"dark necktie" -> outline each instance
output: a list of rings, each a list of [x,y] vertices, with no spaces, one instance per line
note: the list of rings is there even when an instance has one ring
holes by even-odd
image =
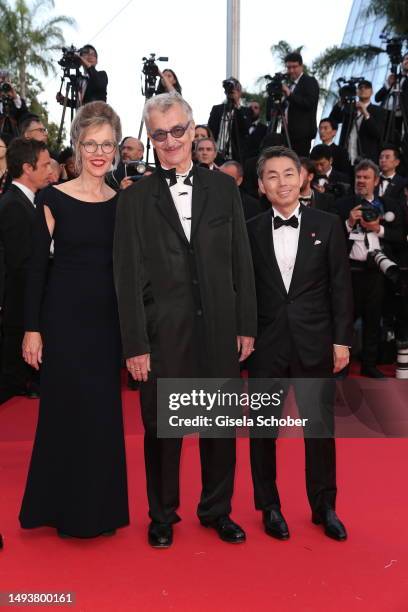
[[[297,228],[299,224],[298,219],[294,214],[293,216],[288,219],[282,219],[282,218],[278,216],[273,218],[274,227],[275,231],[283,226],[289,226],[295,228]]]
[[[176,174],[176,168],[168,169],[160,168],[160,172],[164,177],[170,181],[169,186],[170,188],[177,183],[177,179],[184,178],[183,183],[186,185],[192,186],[191,180],[190,180],[193,175],[193,167],[189,173],[183,174]]]

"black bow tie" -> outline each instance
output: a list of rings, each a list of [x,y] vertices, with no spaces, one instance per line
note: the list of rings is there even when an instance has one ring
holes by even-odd
[[[298,219],[294,214],[293,216],[288,219],[285,220],[278,216],[273,218],[274,229],[276,230],[283,226],[290,226],[294,228],[297,228],[299,224]]]
[[[160,168],[160,172],[164,177],[170,181],[169,186],[170,187],[177,184],[178,179],[184,179],[183,182],[186,185],[192,186],[191,180],[190,180],[193,175],[193,167],[188,173],[184,174],[177,174],[175,168],[169,169]]]
[[[383,182],[391,182],[392,180],[392,178],[386,177],[381,175],[380,177],[380,181]]]

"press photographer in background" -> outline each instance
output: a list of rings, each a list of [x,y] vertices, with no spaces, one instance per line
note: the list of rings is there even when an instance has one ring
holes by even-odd
[[[137,176],[144,174],[145,166],[142,162],[144,153],[144,146],[141,140],[131,136],[123,138],[119,148],[120,154],[120,160],[118,164],[106,177],[106,181],[109,186],[115,190],[124,189],[132,185]]]
[[[355,319],[361,317],[362,325],[361,374],[372,378],[381,378],[385,376],[377,369],[385,278],[383,273],[374,259],[374,251],[382,250],[385,255],[393,260],[406,239],[401,208],[398,203],[386,197],[375,197],[375,190],[379,183],[379,167],[369,159],[359,161],[355,169],[355,195],[336,201],[336,209],[343,220],[347,238],[352,277],[354,299]]]
[[[300,190],[299,202],[305,206],[318,209],[327,212],[336,213],[334,196],[321,190],[316,188],[315,180],[316,172],[314,163],[310,158],[302,157],[300,158],[301,166],[301,174],[302,182]]]
[[[162,73],[159,69],[159,73],[160,79],[156,92],[156,96],[162,93],[171,93],[176,92],[181,95],[182,89],[178,79],[175,73],[172,69],[165,69]]]
[[[346,196],[351,191],[348,176],[333,169],[333,159],[331,149],[328,145],[320,144],[314,147],[310,154],[310,159],[314,162],[315,174],[314,182],[316,189],[326,193],[332,194],[335,199]]]
[[[371,103],[371,97],[373,92],[371,82],[362,78],[351,77],[348,81],[343,78],[336,79],[340,87],[339,94],[339,101],[334,105],[329,118],[342,125],[339,145],[347,150],[352,166],[359,158],[370,159],[377,164],[386,120],[385,110]]]
[[[387,125],[383,140],[399,145],[407,128],[408,112],[408,52],[401,57],[401,46],[398,41],[393,51],[392,44],[387,44],[387,52],[389,53],[391,62],[391,71],[381,89],[376,92],[375,99],[387,111]]]
[[[83,73],[79,75],[78,92],[78,100],[68,99],[67,106],[72,107],[79,107],[90,102],[97,101],[106,101],[107,97],[107,93],[108,77],[106,72],[97,70],[98,56],[96,49],[88,43],[77,52],[73,48],[69,49],[64,49],[64,55],[70,54],[67,61],[72,63],[74,67],[83,68]],[[57,101],[63,105],[65,101],[65,96],[59,91],[56,96]]]
[[[333,120],[327,117],[320,119],[319,126],[319,136],[322,143],[330,147],[333,162],[332,165],[334,170],[341,172],[349,176],[351,172],[351,166],[349,157],[347,151],[335,143],[338,127],[337,123]]]
[[[379,166],[381,171],[379,184],[376,190],[376,195],[381,196],[387,195],[389,197],[400,201],[405,207],[405,198],[404,189],[408,184],[408,179],[398,174],[397,175],[400,165],[400,150],[391,144],[384,144],[382,147],[379,159]]]
[[[245,143],[253,117],[251,109],[242,105],[241,101],[242,91],[242,87],[240,83],[237,79],[231,77],[222,83],[226,97],[225,101],[221,104],[213,106],[211,110],[208,122],[208,126],[212,133],[216,142],[219,153],[223,161],[231,159],[242,162],[245,147]]]
[[[0,70],[0,134],[4,135],[15,136],[18,134],[17,129],[17,125],[28,111],[25,101],[19,95],[11,82],[10,74],[8,70]]]

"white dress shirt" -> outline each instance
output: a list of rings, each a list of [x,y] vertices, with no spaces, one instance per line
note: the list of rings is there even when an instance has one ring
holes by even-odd
[[[34,207],[35,208],[36,206],[34,201],[35,199],[35,193],[27,187],[21,183],[16,180],[12,180],[12,184],[18,187],[26,196],[30,201]]]
[[[391,182],[394,178],[395,176],[395,172],[393,175],[386,177],[382,175],[380,175],[379,193],[377,194],[381,197],[384,196],[384,195],[388,188]],[[388,179],[384,181],[383,178],[384,178]]]
[[[272,221],[273,242],[275,254],[279,269],[287,292],[289,291],[291,281],[297,253],[300,228],[301,219],[300,210],[300,203],[289,217],[296,216],[298,220],[298,227],[296,228],[289,226],[283,226],[278,229],[274,229],[273,218]],[[285,217],[273,207],[274,217],[280,217],[285,220]]]
[[[169,187],[171,195],[187,240],[190,241],[191,232],[192,210],[192,185],[187,185],[183,183],[194,165],[191,163],[190,167],[184,175],[176,174],[177,183]],[[170,179],[166,179],[168,186],[170,183]],[[193,183],[193,177],[190,177],[190,182]]]
[[[346,228],[349,234],[349,238],[354,241],[349,255],[350,259],[357,261],[367,261],[368,252],[378,249],[381,249],[380,238],[384,237],[384,228],[381,224],[379,233],[371,232],[366,233],[359,223],[352,227],[350,226],[347,219],[346,224]],[[365,241],[365,237],[366,235],[369,247],[367,248]],[[371,203],[374,199],[374,198],[371,200],[366,200]]]

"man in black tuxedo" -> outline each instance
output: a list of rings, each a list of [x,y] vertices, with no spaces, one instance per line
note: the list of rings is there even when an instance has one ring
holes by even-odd
[[[24,333],[24,300],[26,275],[31,251],[31,238],[35,212],[34,196],[37,191],[48,184],[51,170],[50,159],[45,143],[16,137],[11,143],[7,152],[8,169],[13,180],[11,187],[0,200],[0,237],[4,250],[6,276],[3,315],[2,387],[2,395],[8,397],[15,395],[27,395],[31,397],[39,397],[35,389],[30,387],[33,371],[23,360],[21,346]]]
[[[336,213],[334,197],[330,194],[324,192],[312,187],[315,177],[315,169],[313,161],[309,158],[301,157],[301,168],[302,184],[301,184],[299,200],[301,204],[327,212],[334,214]]]
[[[312,139],[315,137],[317,128],[316,120],[316,116],[319,97],[319,85],[315,78],[304,73],[303,59],[300,53],[294,52],[287,55],[285,59],[286,67],[288,73],[291,80],[291,85],[282,85],[282,88],[287,106],[287,116],[288,130],[291,147],[298,155],[304,156],[308,156],[310,151]]]
[[[355,109],[343,100],[339,100],[333,108],[329,117],[338,123],[342,123],[339,145],[347,150],[351,163],[354,165],[359,158],[367,158],[377,163],[379,155],[386,118],[386,114],[384,109],[371,103],[371,99],[373,91],[371,82],[363,79],[359,84],[357,90],[358,99],[355,105]]]
[[[343,148],[337,145],[334,141],[337,134],[338,126],[336,122],[328,117],[327,117],[320,120],[319,125],[319,135],[322,143],[330,147],[333,164],[333,169],[349,176],[351,171],[351,166],[349,157],[347,151]]]
[[[217,144],[217,150],[224,161],[231,159],[242,162],[244,153],[246,140],[253,117],[251,109],[241,105],[242,86],[237,79],[231,78],[224,82],[234,86],[225,88],[226,98],[225,102],[212,107],[208,121],[208,127],[211,131]]]
[[[224,174],[193,166],[191,153],[194,136],[194,123],[190,106],[177,94],[161,94],[150,99],[145,105],[144,116],[146,127],[161,165],[155,173],[121,193],[118,205],[114,245],[114,272],[119,308],[124,352],[128,369],[135,379],[141,381],[141,403],[145,434],[145,457],[150,523],[148,537],[153,547],[171,546],[173,534],[172,525],[180,520],[177,511],[179,503],[179,467],[182,439],[157,438],[156,380],[162,378],[239,377],[239,362],[251,354],[256,327],[256,301],[251,257],[239,193],[232,179]],[[201,439],[200,450],[203,489],[197,512],[202,525],[213,527],[224,541],[236,543],[245,541],[245,532],[229,518],[235,467],[235,439]]]
[[[80,49],[79,56],[85,73],[80,77],[78,85],[78,100],[67,99],[67,106],[72,107],[76,105],[78,108],[90,102],[97,101],[107,101],[107,93],[108,77],[106,72],[97,70],[98,56],[96,49],[92,45],[88,44]],[[59,104],[64,104],[65,96],[59,91],[56,97]]]
[[[299,196],[302,179],[299,159],[294,152],[284,147],[273,147],[263,151],[258,162],[259,186],[271,204],[271,210],[247,222],[254,265],[258,308],[258,333],[254,352],[248,364],[250,378],[262,378],[328,379],[322,382],[322,396],[309,392],[305,398],[305,389],[314,389],[315,380],[299,388],[298,381],[293,381],[300,415],[309,417],[313,421],[321,408],[320,398],[331,392],[333,374],[343,369],[349,362],[349,348],[352,338],[352,295],[349,269],[343,231],[338,217],[299,204]],[[335,512],[336,488],[335,445],[331,415],[328,423],[330,434],[326,437],[305,437],[306,463],[306,484],[314,524],[322,523],[328,536],[338,540],[346,539],[346,530]],[[251,437],[251,461],[256,509],[262,510],[265,530],[268,535],[281,539],[289,538],[289,530],[280,508],[280,502],[276,481],[276,441],[274,437],[265,438]]]
[[[372,252],[381,248],[389,258],[394,259],[404,240],[402,210],[398,202],[389,199],[387,195],[381,198],[374,195],[379,182],[379,167],[370,160],[362,160],[355,168],[355,195],[336,201],[336,208],[343,221],[347,238],[350,263],[352,274],[355,311],[354,316],[362,318],[362,339],[361,374],[373,378],[381,378],[385,375],[376,367],[380,340],[380,328],[384,291],[384,276],[372,259]],[[373,219],[368,220],[367,213]]]
[[[384,134],[384,139],[391,142],[398,147],[401,143],[403,131],[403,116],[408,119],[408,52],[403,56],[398,76],[392,73],[388,75],[383,87],[375,94],[375,101],[381,104],[387,114],[387,138]],[[393,119],[393,125],[388,125],[391,119]]]
[[[389,198],[400,201],[401,203],[405,204],[404,188],[408,185],[408,179],[396,173],[400,164],[400,154],[399,149],[390,144],[387,144],[382,147],[379,159],[380,175],[380,180],[374,194],[381,197],[385,195]]]
[[[240,193],[245,219],[246,221],[254,217],[268,209],[269,205],[265,199],[254,198],[242,189],[243,177],[243,170],[242,165],[237,162],[231,160],[224,163],[220,168],[220,170],[234,179],[238,187]]]
[[[248,135],[245,144],[245,160],[259,155],[261,143],[267,132],[267,126],[260,120],[261,108],[260,103],[253,99],[248,105],[252,112],[253,117],[248,129]]]

